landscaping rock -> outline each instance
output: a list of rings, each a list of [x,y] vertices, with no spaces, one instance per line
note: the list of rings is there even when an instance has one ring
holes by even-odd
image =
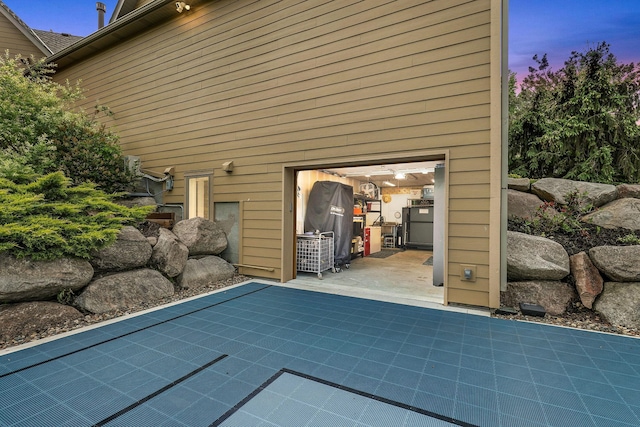
[[[606,282],[602,293],[596,301],[594,305],[594,309],[603,315],[611,324],[631,328],[640,328],[640,282],[628,282],[624,283],[610,282]]]
[[[102,313],[114,310],[123,309],[142,302],[158,300],[173,295],[174,291],[173,284],[158,271],[150,269],[140,269],[116,273],[97,279],[90,283],[76,299],[75,303],[84,310],[94,313]]]
[[[640,184],[621,184],[617,186],[618,198],[636,198],[640,199]]]
[[[594,265],[606,276],[614,281],[621,282],[636,282],[640,281],[640,246],[600,246],[589,249],[589,256]]]
[[[508,189],[523,192],[529,192],[530,190],[530,180],[527,178],[508,178]]]
[[[623,228],[631,230],[640,230],[640,199],[631,198],[618,199],[583,217],[582,221],[588,222],[602,227],[611,229],[616,228]]]
[[[116,200],[116,203],[130,208],[134,207],[151,206],[158,206],[156,201],[151,195],[146,197],[135,197],[124,199]]]
[[[153,252],[150,261],[152,266],[156,267],[160,271],[169,277],[176,277],[182,272],[187,262],[189,254],[189,249],[169,230],[163,228],[159,230],[159,235],[157,242],[153,248]]]
[[[594,266],[589,257],[585,252],[581,252],[570,257],[571,272],[575,280],[575,286],[581,301],[584,306],[591,309],[593,303],[597,297],[602,291],[604,282],[597,268]]]
[[[570,272],[569,256],[563,247],[558,243],[542,237],[529,235],[523,233],[507,231],[507,274],[508,280],[514,281],[527,280],[559,280],[567,276]]]
[[[50,300],[63,290],[77,291],[89,283],[94,273],[91,264],[85,260],[70,258],[66,258],[50,261],[37,261],[26,259],[19,259],[7,254],[0,254],[0,303],[4,303],[39,300]]]
[[[227,245],[226,233],[214,222],[198,217],[194,218],[180,221],[175,224],[172,231],[178,238],[183,243],[188,247],[190,256],[199,255],[218,255],[226,249]]]
[[[9,341],[19,337],[40,333],[46,331],[53,325],[72,322],[83,317],[82,313],[73,307],[53,302],[41,301],[36,302],[28,302],[4,305],[0,307],[0,337],[0,341]]]
[[[182,274],[178,276],[177,281],[178,285],[184,288],[191,288],[208,286],[220,281],[228,279],[234,276],[235,268],[224,260],[216,256],[208,256],[198,259],[190,258],[187,262]]]
[[[538,196],[530,193],[526,193],[514,190],[508,190],[507,197],[508,195],[508,218],[520,218],[530,220],[534,218],[544,203]],[[558,212],[553,209],[549,208],[546,210],[549,215],[554,215]]]
[[[617,199],[617,191],[615,186],[607,184],[593,183],[553,178],[543,178],[532,184],[531,191],[542,199],[548,201],[552,201],[562,205],[567,204],[566,196],[570,193],[576,191],[581,195],[585,192],[582,205],[590,204],[594,207],[598,207]]]
[[[107,247],[95,252],[90,262],[97,271],[119,271],[135,269],[145,266],[151,257],[152,252],[152,248],[145,236],[137,229],[131,226],[125,226],[120,232],[115,242]]]
[[[543,281],[533,280],[531,281],[508,282],[506,291],[502,293],[502,298],[501,305],[517,307],[521,303],[537,304],[545,308],[546,312],[551,315],[560,315],[566,312],[568,306],[577,296],[575,289],[571,286],[565,283],[558,281]]]

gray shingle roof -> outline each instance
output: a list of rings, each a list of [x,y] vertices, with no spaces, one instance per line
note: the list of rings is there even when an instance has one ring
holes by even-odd
[[[33,29],[32,31],[36,34],[49,49],[54,53],[58,52],[62,50],[76,42],[82,39],[84,37],[71,35],[66,33],[56,33],[52,31],[39,30]]]

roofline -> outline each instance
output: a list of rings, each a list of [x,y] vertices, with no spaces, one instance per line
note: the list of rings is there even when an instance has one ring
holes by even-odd
[[[47,56],[53,53],[51,49],[33,32],[31,28],[14,13],[4,2],[0,0],[0,11],[6,18],[12,22],[14,26],[38,48],[43,54]]]
[[[118,0],[117,4],[116,5],[109,21],[109,23],[114,23],[117,18],[117,17],[119,14],[125,0]]]
[[[166,19],[170,15],[168,11],[163,13],[162,9],[174,1],[172,0],[155,0],[127,14],[68,47],[58,52],[51,55],[47,58],[47,62],[52,62],[57,64],[59,69],[74,62],[81,60],[97,52],[113,46],[129,35],[137,33],[141,30],[148,28],[150,23],[151,25]],[[143,23],[139,20],[143,17],[146,18]],[[172,13],[175,14],[174,8],[171,8]]]

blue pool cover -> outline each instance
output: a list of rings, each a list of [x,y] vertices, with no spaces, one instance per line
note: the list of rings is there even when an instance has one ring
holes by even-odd
[[[25,349],[0,356],[0,426],[433,426],[640,426],[640,339],[375,301],[286,288],[254,282]]]

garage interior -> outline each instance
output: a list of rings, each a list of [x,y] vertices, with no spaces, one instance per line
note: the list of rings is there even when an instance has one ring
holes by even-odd
[[[298,171],[296,178],[297,193],[296,197],[297,275],[290,285],[360,297],[374,298],[403,303],[443,304],[444,296],[443,282],[444,270],[444,160],[434,161],[329,168]],[[327,246],[322,247],[322,237],[317,231],[326,232],[330,229],[316,230],[305,229],[305,218],[313,200],[310,195],[315,183],[320,181],[341,183],[353,189],[353,226],[350,233],[335,233],[335,238],[350,239],[350,261],[345,265],[328,265]],[[318,243],[320,250],[309,255],[305,248]],[[434,260],[436,265],[436,281],[440,286],[434,286]],[[308,261],[310,255],[313,261],[310,266],[304,263]],[[441,207],[440,216],[433,213]]]

